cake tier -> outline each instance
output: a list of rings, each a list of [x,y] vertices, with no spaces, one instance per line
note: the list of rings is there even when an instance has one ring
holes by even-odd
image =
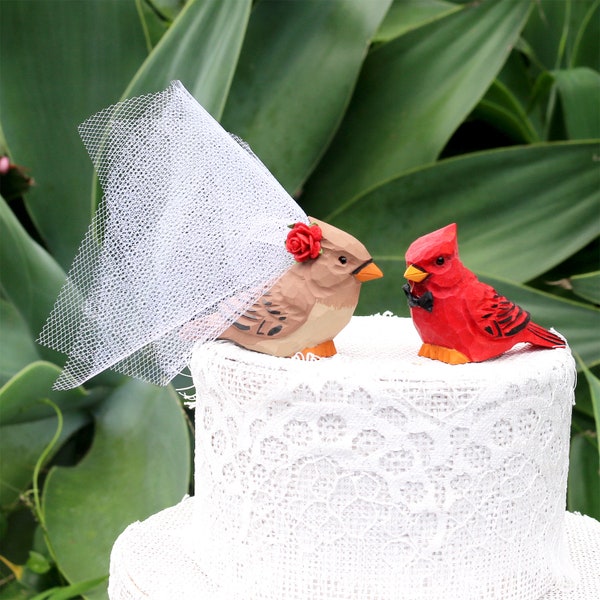
[[[537,599],[563,578],[569,567],[562,544],[570,421],[575,375],[574,362],[568,349],[533,350],[523,345],[494,360],[479,364],[449,365],[417,356],[420,341],[409,318],[356,316],[336,340],[338,355],[318,361],[277,358],[248,351],[224,341],[198,347],[191,361],[196,393],[196,509],[193,521],[196,558],[227,600],[380,600],[493,599]]]

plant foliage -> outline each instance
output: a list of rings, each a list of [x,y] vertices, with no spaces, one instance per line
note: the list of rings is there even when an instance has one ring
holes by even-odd
[[[78,123],[119,99],[162,89],[176,78],[229,130],[244,138],[307,212],[353,232],[370,248],[387,277],[364,288],[358,313],[389,311],[409,315],[401,290],[405,250],[414,238],[453,221],[458,223],[462,258],[480,277],[529,309],[541,324],[559,329],[569,340],[581,370],[574,417],[567,507],[600,518],[597,426],[600,415],[599,271],[600,159],[600,0],[486,0],[466,3],[441,0],[255,0],[89,0],[85,2],[1,0],[0,5],[0,322],[0,585],[0,598],[105,598],[110,547],[126,525],[178,502],[190,488],[191,454],[185,411],[173,388],[159,388],[107,373],[72,391],[50,391],[64,358],[34,343],[91,218],[98,195],[90,163],[76,132]]]

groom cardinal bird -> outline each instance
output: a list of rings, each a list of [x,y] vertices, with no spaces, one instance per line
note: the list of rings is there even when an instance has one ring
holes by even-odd
[[[525,342],[537,346],[550,348],[565,347],[565,341],[555,334],[532,322],[529,313],[477,279],[475,275],[463,265],[459,258],[455,223],[419,238],[411,244],[406,253],[407,268],[403,276],[410,281],[404,287],[414,324],[423,342],[419,355],[453,364],[483,361],[500,355],[518,343]]]

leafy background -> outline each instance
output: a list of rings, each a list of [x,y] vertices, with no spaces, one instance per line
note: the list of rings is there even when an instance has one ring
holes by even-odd
[[[387,277],[364,287],[359,314],[389,310],[408,317],[402,291],[403,252],[415,237],[453,221],[458,222],[462,259],[484,280],[531,311],[537,321],[565,333],[578,360],[579,374],[573,418],[567,507],[600,518],[598,432],[600,392],[600,243],[600,0],[487,0],[472,3],[437,0],[258,0],[0,0],[0,190],[0,386],[0,598],[106,598],[106,577],[111,543],[128,524],[178,502],[192,488],[189,416],[173,387],[159,388],[107,373],[70,392],[50,391],[64,358],[35,343],[93,213],[98,193],[89,161],[77,134],[77,125],[93,113],[125,97],[158,91],[177,78],[227,129],[243,137],[308,213],[351,231],[368,246]]]

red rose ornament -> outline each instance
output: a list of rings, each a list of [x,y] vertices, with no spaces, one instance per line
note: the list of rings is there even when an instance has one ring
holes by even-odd
[[[286,241],[286,248],[294,257],[297,262],[304,262],[310,259],[315,259],[320,255],[322,251],[320,242],[323,236],[321,228],[317,224],[307,225],[301,221],[291,226],[291,230],[288,234]]]

